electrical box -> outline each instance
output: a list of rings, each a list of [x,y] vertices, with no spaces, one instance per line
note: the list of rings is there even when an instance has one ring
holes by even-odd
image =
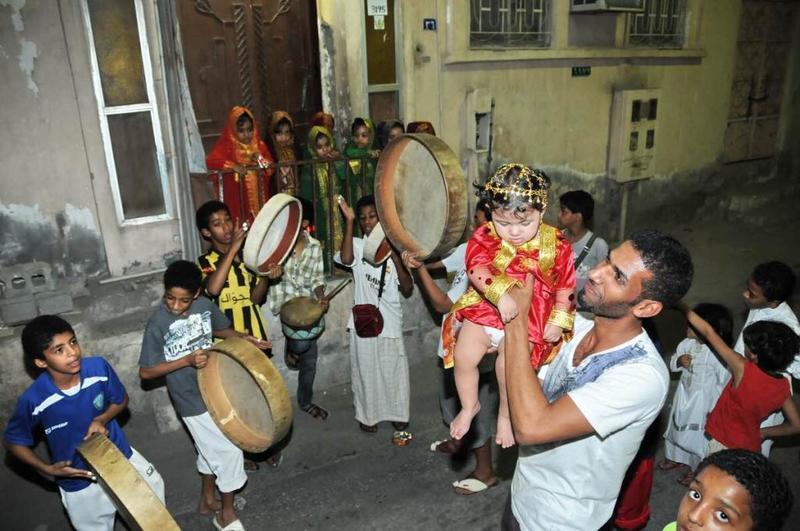
[[[571,11],[580,13],[595,12],[607,12],[611,11],[626,12],[644,12],[644,0],[571,0]]]
[[[611,114],[610,136],[608,162],[608,176],[619,182],[627,182],[651,177],[654,173],[657,147],[660,140],[658,136],[658,126],[660,89],[649,89],[645,90],[619,90],[614,93]]]

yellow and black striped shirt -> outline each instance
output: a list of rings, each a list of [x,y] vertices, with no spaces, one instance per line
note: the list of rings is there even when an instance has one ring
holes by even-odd
[[[233,329],[239,332],[246,333],[261,339],[268,339],[266,328],[260,307],[252,302],[251,295],[257,281],[257,276],[238,259],[232,263],[222,290],[216,297],[206,293],[231,321]],[[198,262],[204,279],[215,271],[221,256],[217,251],[212,249],[198,258]]]

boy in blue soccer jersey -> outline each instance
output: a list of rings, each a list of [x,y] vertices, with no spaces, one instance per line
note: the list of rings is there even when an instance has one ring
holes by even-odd
[[[99,485],[76,450],[82,442],[97,433],[107,435],[164,503],[164,484],[160,475],[149,462],[130,446],[115,417],[127,407],[128,395],[112,367],[101,357],[82,358],[82,351],[71,325],[59,316],[44,315],[32,320],[22,331],[23,354],[35,366],[44,371],[20,397],[4,434],[4,442],[11,454],[57,482],[63,504],[74,527],[79,530],[113,531],[116,509],[112,501]],[[31,448],[34,444],[34,430],[43,428],[53,463],[44,462]]]

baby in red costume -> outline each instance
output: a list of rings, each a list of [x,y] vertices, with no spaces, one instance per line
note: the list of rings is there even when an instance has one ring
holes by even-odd
[[[532,370],[537,370],[552,357],[561,341],[572,329],[575,307],[575,275],[571,245],[556,228],[542,223],[550,181],[544,172],[514,163],[501,166],[480,189],[477,195],[488,202],[492,210],[492,221],[476,229],[469,240],[466,255],[466,265],[471,287],[455,304],[446,318],[443,328],[443,345],[445,352],[445,368],[454,366],[456,385],[462,409],[451,424],[451,436],[458,440],[468,432],[473,418],[480,408],[478,400],[479,364],[486,352],[497,347],[496,374],[499,386],[500,403],[495,442],[505,448],[515,444],[505,388],[504,355],[504,324],[517,317],[517,306],[507,292],[514,285],[522,285],[529,274],[533,276],[535,284],[532,305],[527,316]]]

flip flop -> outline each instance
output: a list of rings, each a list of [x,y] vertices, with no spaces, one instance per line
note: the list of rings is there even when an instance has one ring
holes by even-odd
[[[245,458],[244,463],[244,469],[246,473],[252,473],[256,472],[260,470],[260,467],[258,463],[254,461]]]
[[[246,531],[243,525],[239,519],[235,520],[226,526],[224,527],[217,522],[216,516],[212,517],[212,522],[215,528],[219,531]]]
[[[452,483],[453,486],[456,493],[460,495],[471,495],[482,492],[498,484],[498,480],[496,479],[492,482],[488,484],[476,478],[469,477]]]
[[[301,408],[301,410],[307,413],[316,419],[322,421],[326,420],[329,414],[327,410],[315,404],[311,403]]]
[[[284,457],[282,452],[273,455],[267,458],[266,462],[274,469],[279,468],[283,461]]]

